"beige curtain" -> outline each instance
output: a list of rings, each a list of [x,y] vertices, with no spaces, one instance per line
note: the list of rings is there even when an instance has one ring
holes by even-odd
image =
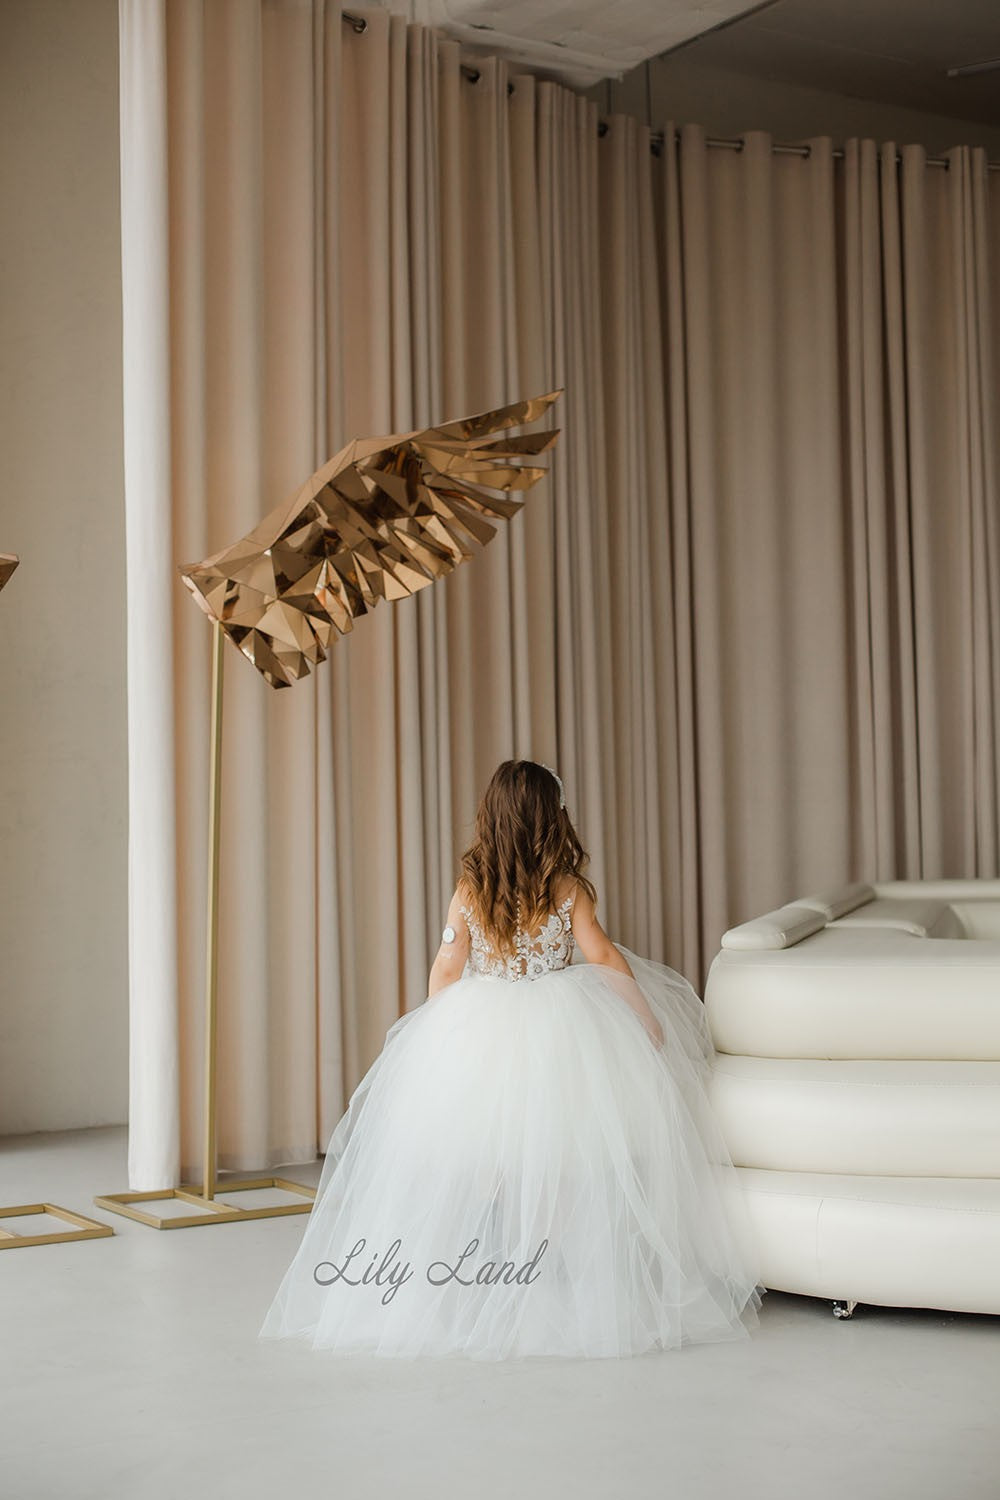
[[[550,474],[485,551],[447,580],[361,621],[310,679],[278,694],[226,651],[220,1001],[220,1165],[250,1169],[313,1158],[397,1015],[420,1001],[479,792],[499,758],[524,754],[559,765],[613,937],[702,981],[724,927],[797,894],[860,875],[996,874],[1000,629],[997,618],[996,380],[988,360],[1000,334],[990,288],[1000,262],[1000,199],[978,152],[955,151],[948,171],[855,142],[843,163],[818,139],[808,158],[774,154],[760,133],[739,153],[710,149],[696,127],[654,156],[648,129],[621,115],[599,136],[597,106],[566,89],[477,58],[473,80],[455,43],[384,11],[351,6],[363,33],[323,0],[121,0],[124,343],[129,606],[131,1087],[130,1186],[148,1191],[198,1171],[210,634],[175,570],[231,542],[352,436],[405,430],[562,386]]]
[[[1000,744],[1000,504],[995,439],[1000,403],[995,357],[1000,279],[1000,183],[979,149],[954,148],[945,168],[927,164],[923,150],[855,140],[837,160],[829,138],[814,139],[807,154],[775,152],[769,135],[751,131],[739,151],[707,147],[703,130],[687,126],[678,150],[665,149],[655,166],[673,563],[677,776],[662,832],[683,892],[683,914],[671,931],[681,968],[704,975],[725,927],[773,905],[845,879],[995,875],[998,867]]]
[[[898,172],[893,147],[851,142],[843,172],[846,247],[843,284],[849,401],[850,516],[857,682],[857,848],[863,865],[888,874],[900,869],[917,875],[990,874],[997,870],[1000,743],[1000,564],[995,436],[998,408],[990,282],[998,273],[995,193],[991,233],[988,171],[981,151],[949,151],[947,170],[927,168],[921,147],[904,147]]]
[[[689,128],[678,151],[666,147],[656,164],[667,380],[670,521],[674,542],[673,596],[680,690],[674,722],[681,768],[666,819],[680,821],[679,879],[685,894],[682,966],[701,977],[727,925],[843,878],[854,862],[851,835],[850,661],[840,440],[832,146],[819,140],[808,158],[773,154],[769,136],[753,132],[740,152],[707,147],[703,131]]]

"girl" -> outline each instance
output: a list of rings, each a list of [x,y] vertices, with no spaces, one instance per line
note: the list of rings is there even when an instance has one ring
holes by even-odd
[[[423,1004],[396,1021],[331,1138],[316,1198],[303,1238],[261,1327],[259,1338],[304,1337],[316,1348],[404,1357],[458,1355],[487,1360],[532,1355],[623,1356],[748,1335],[758,1324],[762,1295],[751,1234],[732,1162],[705,1092],[714,1053],[700,1000],[682,975],[610,941],[596,915],[596,891],[582,871],[588,859],[566,811],[562,782],[554,770],[532,761],[508,760],[497,767],[478,809],[474,840],[465,853]]]

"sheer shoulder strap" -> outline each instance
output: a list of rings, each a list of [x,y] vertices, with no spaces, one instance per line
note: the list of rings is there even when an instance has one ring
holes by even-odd
[[[558,909],[567,913],[571,921],[575,909],[576,899],[580,888],[579,883],[575,876],[571,876],[568,883],[567,892],[560,904]]]

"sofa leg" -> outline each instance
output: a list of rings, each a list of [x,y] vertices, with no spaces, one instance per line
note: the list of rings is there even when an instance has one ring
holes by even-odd
[[[852,1317],[857,1304],[857,1300],[834,1300],[832,1303],[832,1309],[834,1317],[840,1319],[847,1319]]]

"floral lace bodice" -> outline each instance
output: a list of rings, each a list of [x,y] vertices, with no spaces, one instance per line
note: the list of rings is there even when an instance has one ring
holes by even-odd
[[[472,972],[481,976],[511,980],[533,979],[568,966],[572,960],[575,944],[572,933],[571,913],[575,892],[569,895],[549,917],[536,934],[530,935],[517,928],[515,953],[508,956],[499,955],[489,944],[470,910],[463,905],[460,909],[470,931],[470,948],[469,965]]]

